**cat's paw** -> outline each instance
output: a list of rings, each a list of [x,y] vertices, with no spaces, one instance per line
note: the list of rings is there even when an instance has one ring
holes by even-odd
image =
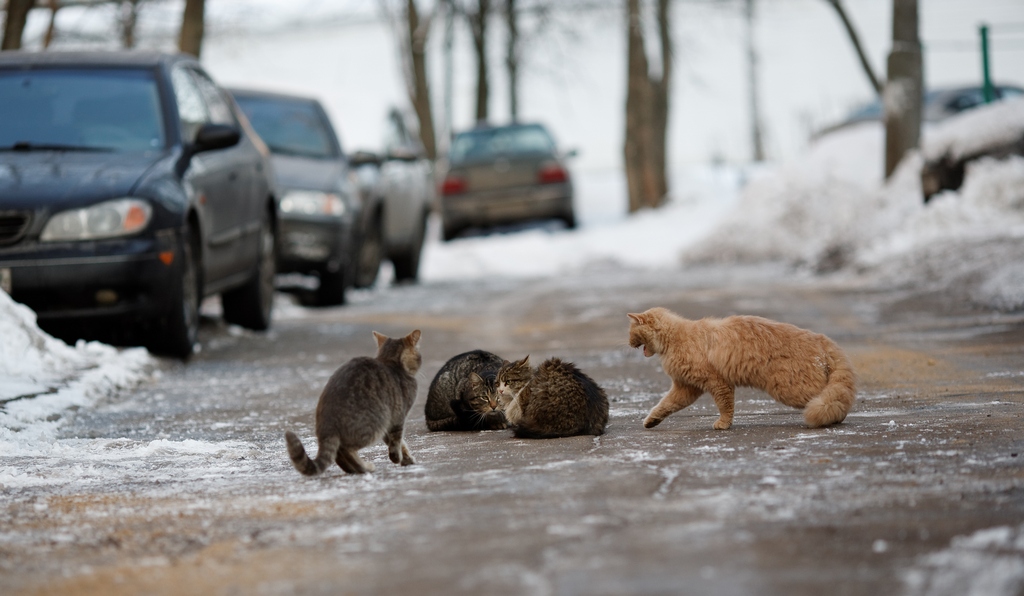
[[[410,454],[405,454],[401,460],[401,466],[415,465],[415,461]]]
[[[644,421],[644,428],[652,428],[656,426],[662,422],[664,418],[656,418],[652,416],[648,416]]]
[[[363,466],[363,471],[366,473],[375,471],[375,466],[372,462],[366,461],[364,461]]]
[[[713,424],[713,428],[716,430],[728,430],[731,426],[731,421],[724,421],[720,419]]]

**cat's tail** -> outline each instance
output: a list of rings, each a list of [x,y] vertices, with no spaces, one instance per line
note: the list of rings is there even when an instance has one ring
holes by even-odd
[[[320,442],[317,456],[314,460],[309,458],[299,438],[290,431],[286,431],[285,437],[290,458],[295,468],[304,475],[313,476],[323,472],[329,465],[335,461],[340,445],[340,438],[336,436],[330,437]]]
[[[811,399],[805,407],[804,415],[806,423],[811,427],[820,427],[839,423],[843,421],[852,407],[856,396],[856,379],[851,365],[844,353],[836,346],[832,346],[827,350],[831,366],[831,370],[825,387],[819,395]]]

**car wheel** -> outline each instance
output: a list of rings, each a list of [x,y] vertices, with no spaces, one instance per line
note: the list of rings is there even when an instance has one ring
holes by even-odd
[[[418,272],[424,239],[427,221],[427,216],[424,214],[417,225],[410,243],[411,245],[409,250],[399,255],[393,256],[391,260],[394,266],[396,280],[400,282],[415,282],[418,277]]]
[[[570,211],[563,215],[562,219],[565,224],[567,229],[575,229],[577,226],[576,219],[573,211]]]
[[[187,228],[182,236],[182,242],[179,248],[177,278],[172,287],[173,297],[170,309],[158,322],[158,329],[147,346],[153,353],[185,359],[191,355],[197,342],[200,318],[199,309],[202,298],[201,283],[201,261],[198,236]]]
[[[275,256],[275,236],[269,218],[264,218],[259,234],[259,250],[256,267],[252,276],[244,285],[221,294],[224,319],[228,322],[259,331],[266,330],[270,325],[274,294]]]
[[[461,228],[455,227],[450,227],[446,225],[443,226],[442,235],[444,241],[449,241],[457,237],[460,232],[462,231]]]
[[[340,305],[345,303],[345,281],[344,269],[340,268],[337,272],[332,272],[325,269],[319,273],[319,286],[316,291],[315,298],[315,305],[320,306],[331,306]]]
[[[365,230],[360,248],[356,275],[354,281],[355,287],[364,288],[372,286],[377,278],[384,251],[383,236],[380,217],[375,217]]]

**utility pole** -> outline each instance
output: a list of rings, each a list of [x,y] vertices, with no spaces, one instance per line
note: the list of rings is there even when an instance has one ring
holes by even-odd
[[[443,89],[444,128],[438,149],[446,153],[450,145],[454,131],[453,118],[454,72],[453,59],[454,29],[456,10],[454,0],[447,0],[444,4],[445,16],[445,29],[443,45],[444,56],[443,61],[444,72]]]
[[[892,46],[888,59],[888,75],[883,94],[885,128],[886,132],[885,173],[886,179],[892,174],[907,151],[919,145],[922,113],[923,95],[922,55],[919,37],[918,0],[893,0],[893,25]]]

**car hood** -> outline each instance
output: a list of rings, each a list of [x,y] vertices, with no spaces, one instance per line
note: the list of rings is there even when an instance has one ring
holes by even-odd
[[[130,195],[142,177],[163,154],[94,153],[78,152],[48,152],[0,152],[0,209],[31,209],[46,207],[56,210],[88,205],[102,200]]]
[[[315,190],[329,192],[336,192],[340,188],[347,169],[344,161],[340,159],[319,159],[273,154],[271,160],[278,188],[284,191],[292,189]]]

